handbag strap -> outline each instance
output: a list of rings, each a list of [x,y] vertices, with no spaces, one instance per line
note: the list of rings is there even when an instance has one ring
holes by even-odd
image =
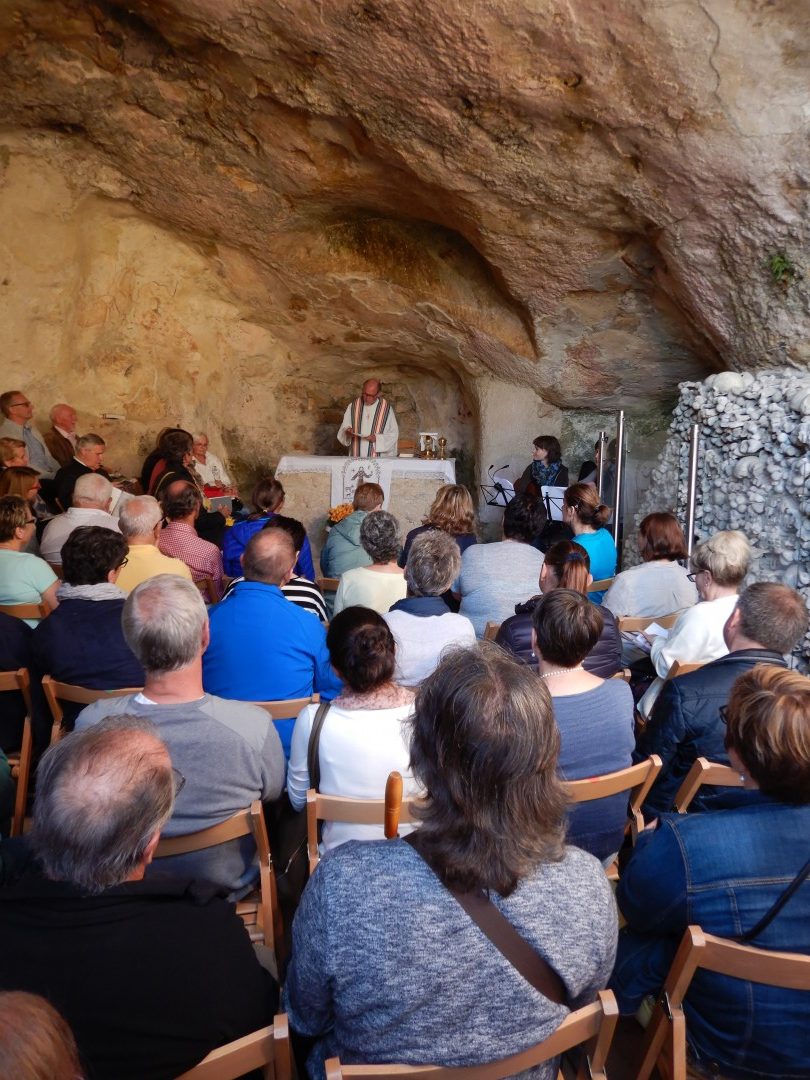
[[[735,939],[739,943],[745,943],[752,940],[760,935],[779,913],[810,874],[810,858],[796,876],[789,884],[769,910],[757,923],[753,928]]]
[[[508,920],[482,889],[469,892],[462,892],[445,886],[467,914],[497,949],[531,986],[551,1001],[570,1008],[570,1003],[565,986],[560,976],[542,956],[533,948]],[[424,860],[415,843],[416,834],[410,834],[405,839]]]
[[[307,755],[309,786],[317,790],[320,783],[319,745],[322,729],[332,702],[322,702],[317,708],[309,738]]]

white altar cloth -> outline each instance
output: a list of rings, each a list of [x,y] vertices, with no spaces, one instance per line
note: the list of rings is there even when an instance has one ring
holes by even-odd
[[[298,473],[329,472],[331,476],[330,502],[332,506],[346,502],[351,503],[357,484],[364,482],[378,483],[383,489],[385,497],[384,506],[387,510],[392,479],[435,480],[443,484],[455,484],[455,459],[427,460],[415,458],[358,458],[343,456],[285,455],[280,459],[274,476],[281,481],[284,476]]]

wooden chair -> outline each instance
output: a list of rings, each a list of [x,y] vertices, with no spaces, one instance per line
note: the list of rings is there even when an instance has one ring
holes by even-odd
[[[336,593],[340,583],[340,578],[330,577],[317,577],[315,583],[323,594],[330,593]]]
[[[647,760],[627,768],[599,776],[566,782],[565,786],[571,800],[575,803],[581,803],[593,801],[623,792],[628,792],[628,820],[625,830],[625,835],[629,835],[633,844],[644,827],[644,820],[641,812],[641,808],[662,768],[662,759],[657,755],[651,755]],[[606,870],[607,876],[612,880],[618,880],[618,867],[615,860]]]
[[[23,619],[45,619],[50,613],[50,608],[43,602],[38,603],[20,604],[0,605],[0,613]]]
[[[692,925],[687,928],[673,962],[646,1032],[643,1058],[636,1080],[648,1080],[656,1066],[671,1080],[686,1080],[686,1020],[683,1009],[683,1002],[696,969],[702,969],[749,982],[797,990],[810,991],[810,956],[765,950],[733,942],[703,932],[699,926]]]
[[[668,680],[675,678],[681,675],[687,674],[701,668],[705,663],[691,663],[674,660],[665,678]]]
[[[628,616],[620,616],[616,621],[620,633],[643,631],[651,624],[656,623],[662,627],[668,629],[672,627],[681,613],[682,612],[678,611],[666,615],[658,616],[642,616],[638,617]]]
[[[320,857],[318,842],[318,821],[334,821],[366,825],[383,825],[386,838],[397,837],[400,822],[408,824],[414,823],[413,807],[417,800],[402,800],[402,778],[399,772],[394,771],[389,774],[383,799],[364,799],[322,794],[311,788],[307,792],[306,802],[307,824],[307,843],[310,875],[316,870]]]
[[[268,836],[261,802],[255,799],[249,807],[218,824],[183,836],[161,837],[154,858],[159,859],[202,850],[246,836],[252,836],[257,850],[260,875],[258,889],[236,904],[236,910],[245,924],[252,942],[263,944],[278,954],[283,938],[276,892],[276,883]]]
[[[338,1058],[328,1059],[325,1064],[327,1080],[374,1080],[395,1077],[399,1080],[497,1080],[515,1075],[550,1060],[583,1043],[589,1044],[587,1053],[582,1053],[576,1080],[606,1080],[605,1064],[618,1017],[618,1009],[614,994],[606,990],[599,992],[598,1001],[569,1014],[555,1031],[545,1040],[520,1052],[487,1064],[464,1067],[445,1067],[425,1065],[411,1066],[389,1064],[377,1065],[342,1065]]]
[[[176,1080],[236,1080],[252,1070],[261,1069],[264,1080],[292,1080],[293,1074],[288,1022],[286,1013],[275,1016],[273,1024],[234,1041],[211,1052],[197,1065],[180,1076]]]
[[[690,804],[701,786],[705,785],[735,787],[739,788],[743,786],[744,782],[739,772],[728,765],[711,762],[707,759],[700,757],[693,764],[674,798],[673,809],[679,813],[686,813]]]
[[[632,673],[630,668],[623,668],[609,677],[612,679],[620,679],[630,684],[632,677]]]
[[[595,592],[597,591],[606,592],[614,582],[615,577],[607,577],[609,578],[600,579],[592,582],[588,588],[588,592]]]
[[[12,776],[16,781],[15,801],[10,831],[10,836],[19,836],[23,833],[32,758],[33,739],[32,734],[32,715],[29,672],[25,667],[12,672],[0,672],[0,692],[16,690],[22,695],[26,712],[24,719],[20,751],[7,754]]]
[[[301,710],[309,704],[318,704],[320,700],[319,694],[315,692],[312,696],[293,699],[285,699],[251,702],[265,710],[273,720],[283,720],[297,717]]]
[[[211,577],[204,577],[194,581],[194,583],[207,603],[212,605],[219,603],[220,597],[215,584]]]
[[[135,687],[105,690],[86,688],[54,680],[49,674],[42,678],[42,686],[53,720],[50,744],[57,742],[63,736],[62,725],[64,713],[59,701],[67,701],[78,704],[87,705],[106,698],[115,698],[138,693],[143,687]]]
[[[488,621],[486,624],[483,636],[484,640],[495,641],[501,624],[493,621]]]

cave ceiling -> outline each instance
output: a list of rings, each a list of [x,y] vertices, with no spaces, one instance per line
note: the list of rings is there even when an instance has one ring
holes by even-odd
[[[61,0],[5,0],[0,6],[0,122],[5,130],[47,133],[63,142],[88,195],[124,201],[200,250],[246,321],[267,328],[289,351],[291,365],[317,374],[343,365],[450,372],[469,381],[490,375],[533,390],[559,407],[605,407],[671,394],[677,383],[716,371],[808,362],[810,307],[803,268],[807,231],[810,6],[801,0],[676,2],[581,0],[491,2],[372,0],[177,0],[89,3]]]

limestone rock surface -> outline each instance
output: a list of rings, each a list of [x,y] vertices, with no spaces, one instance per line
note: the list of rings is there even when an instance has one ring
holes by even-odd
[[[405,422],[405,435],[441,425],[453,447],[472,448],[485,460],[491,383],[513,386],[521,397],[519,442],[532,433],[531,415],[559,431],[559,408],[606,409],[673,394],[676,384],[717,371],[808,362],[810,309],[804,262],[808,236],[808,52],[810,9],[804,0],[625,2],[406,0],[104,0],[8,0],[0,6],[0,309],[6,378],[32,387],[41,407],[67,396],[87,415],[109,412],[127,417],[123,440],[134,453],[162,421],[206,426],[239,462],[272,461],[285,449],[327,450],[348,391],[370,370],[381,373]]]

